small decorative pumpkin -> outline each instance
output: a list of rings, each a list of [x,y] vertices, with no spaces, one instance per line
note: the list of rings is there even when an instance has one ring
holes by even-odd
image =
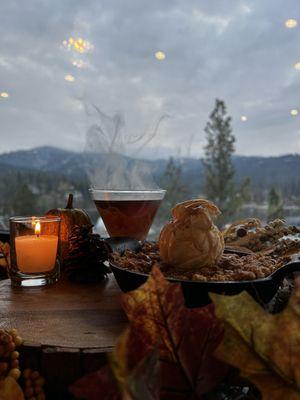
[[[195,270],[212,265],[218,261],[222,255],[224,250],[224,240],[222,234],[213,222],[213,218],[220,213],[219,209],[212,203],[203,199],[196,199],[177,204],[172,210],[172,220],[165,225],[160,234],[159,241],[159,248],[161,257],[164,262],[177,268],[183,270]]]
[[[51,217],[55,216],[61,218],[60,238],[61,248],[61,254],[62,266],[69,255],[70,247],[69,237],[71,233],[74,226],[85,226],[83,225],[93,226],[89,216],[83,209],[79,209],[73,208],[73,194],[69,194],[68,200],[66,208],[53,209],[47,212],[45,215]]]

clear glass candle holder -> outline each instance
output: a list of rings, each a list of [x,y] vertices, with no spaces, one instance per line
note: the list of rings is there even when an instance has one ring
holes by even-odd
[[[29,287],[42,286],[54,283],[58,280],[60,272],[60,253],[59,249],[60,227],[60,217],[12,217],[10,221],[11,264],[9,271],[12,286],[25,287]]]

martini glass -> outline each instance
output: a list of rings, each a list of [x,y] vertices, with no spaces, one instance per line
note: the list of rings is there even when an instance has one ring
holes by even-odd
[[[105,190],[93,188],[89,190],[92,196],[96,206],[108,232],[111,237],[128,237],[142,241],[146,239],[156,213],[165,195],[166,191],[161,189],[155,190]]]

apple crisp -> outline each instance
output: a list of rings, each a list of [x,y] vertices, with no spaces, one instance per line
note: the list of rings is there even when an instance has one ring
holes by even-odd
[[[277,269],[288,262],[291,258],[287,257],[274,257],[255,253],[242,256],[235,254],[230,254],[224,253],[218,262],[214,265],[200,268],[196,271],[186,271],[178,270],[172,266],[163,263],[160,256],[158,247],[156,243],[145,243],[139,252],[135,252],[128,250],[122,255],[115,253],[111,253],[111,260],[116,266],[133,271],[149,274],[155,264],[158,266],[166,277],[181,280],[208,281],[237,281],[252,280],[264,278],[270,275]]]

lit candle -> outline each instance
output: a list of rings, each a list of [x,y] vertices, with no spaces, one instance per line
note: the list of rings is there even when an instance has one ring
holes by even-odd
[[[35,221],[35,235],[31,235],[19,236],[15,238],[15,245],[18,269],[24,273],[32,273],[51,271],[55,266],[58,242],[58,236],[52,235],[41,235],[41,225],[39,221]]]

